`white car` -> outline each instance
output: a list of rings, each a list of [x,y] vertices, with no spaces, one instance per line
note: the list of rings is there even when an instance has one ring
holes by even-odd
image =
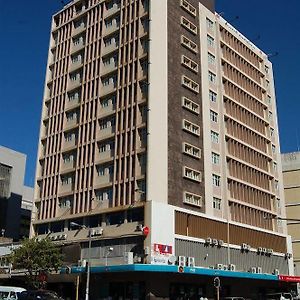
[[[18,300],[21,293],[21,292],[26,291],[26,289],[18,287],[6,286],[0,286],[0,300]]]
[[[289,293],[274,293],[266,295],[266,300],[292,300],[294,299],[292,295]]]

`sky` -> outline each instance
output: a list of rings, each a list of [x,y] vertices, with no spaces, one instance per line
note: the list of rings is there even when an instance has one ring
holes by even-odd
[[[30,186],[34,185],[35,168],[41,113],[51,20],[51,15],[63,7],[61,0],[16,0],[12,1],[0,0],[0,132],[0,145],[25,153],[27,157],[25,184]],[[300,7],[300,0],[283,1],[275,0],[216,0],[216,10],[228,21],[266,53],[270,54],[278,52],[278,55],[270,58],[273,64],[277,99],[277,106],[281,146],[281,152],[290,152],[300,150],[300,95],[298,91],[300,84],[300,19],[299,15]]]

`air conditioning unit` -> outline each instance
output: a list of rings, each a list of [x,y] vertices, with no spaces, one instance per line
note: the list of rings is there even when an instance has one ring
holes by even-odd
[[[178,265],[182,267],[185,267],[186,265],[186,257],[184,256],[179,256],[178,259]]]
[[[229,264],[228,269],[228,270],[232,271],[236,271],[236,265],[233,264]]]
[[[175,265],[176,263],[176,259],[177,261],[176,256],[170,256],[168,259],[168,264],[171,265]]]
[[[269,256],[273,255],[273,249],[267,249],[267,253]]]
[[[209,238],[206,238],[205,244],[209,245],[212,244],[212,238],[208,237]]]
[[[246,243],[243,243],[241,246],[241,250],[247,250],[248,246]]]
[[[103,234],[103,228],[100,228],[95,230],[95,234],[93,235],[98,236],[104,235]]]
[[[218,240],[218,246],[221,247],[223,246],[224,242],[223,240]]]
[[[256,273],[261,274],[262,274],[262,268],[261,267],[257,267],[256,272]]]
[[[86,267],[87,265],[87,261],[85,260],[78,260],[78,267]]]
[[[250,251],[251,247],[248,243],[247,246],[246,251]]]
[[[95,229],[91,229],[90,231],[90,235],[93,236],[95,236]]]
[[[136,230],[139,231],[143,231],[143,226],[144,228],[143,224],[140,224],[136,226]]]
[[[263,248],[261,247],[260,246],[257,250],[257,253],[262,253],[263,252]]]
[[[217,239],[213,239],[212,242],[213,246],[217,246],[218,244],[218,240]]]
[[[223,270],[227,271],[228,269],[228,265],[223,265]]]
[[[257,272],[256,267],[251,267],[249,271],[251,273],[256,273]]]
[[[58,240],[58,236],[56,235],[55,235],[50,238],[54,241]]]
[[[216,264],[215,269],[219,270],[223,270],[223,264]]]
[[[188,257],[187,261],[188,265],[188,267],[195,267],[195,258],[193,257]]]
[[[285,256],[286,259],[291,259],[292,258],[292,254],[290,253],[286,253]]]
[[[265,248],[264,247],[262,252],[264,253],[267,253],[267,249]]]
[[[274,275],[279,276],[280,272],[279,269],[274,269],[273,274]]]

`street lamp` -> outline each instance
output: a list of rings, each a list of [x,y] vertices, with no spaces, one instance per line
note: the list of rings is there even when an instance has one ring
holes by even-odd
[[[86,287],[85,300],[89,300],[89,291],[90,273],[90,267],[91,249],[91,232],[90,228],[84,225],[80,225],[80,224],[74,222],[70,222],[70,226],[73,227],[78,227],[81,229],[88,229],[89,242],[88,245],[88,252],[87,269],[87,274]]]

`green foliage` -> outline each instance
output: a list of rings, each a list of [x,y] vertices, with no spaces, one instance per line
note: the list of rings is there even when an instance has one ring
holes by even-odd
[[[62,255],[59,248],[55,245],[48,239],[37,240],[36,237],[32,239],[25,239],[22,243],[21,247],[14,250],[11,256],[11,261],[13,265],[13,269],[24,270],[27,276],[29,283],[35,287],[40,287],[38,281],[38,275],[41,273],[48,273],[52,271],[57,271],[62,264]]]

